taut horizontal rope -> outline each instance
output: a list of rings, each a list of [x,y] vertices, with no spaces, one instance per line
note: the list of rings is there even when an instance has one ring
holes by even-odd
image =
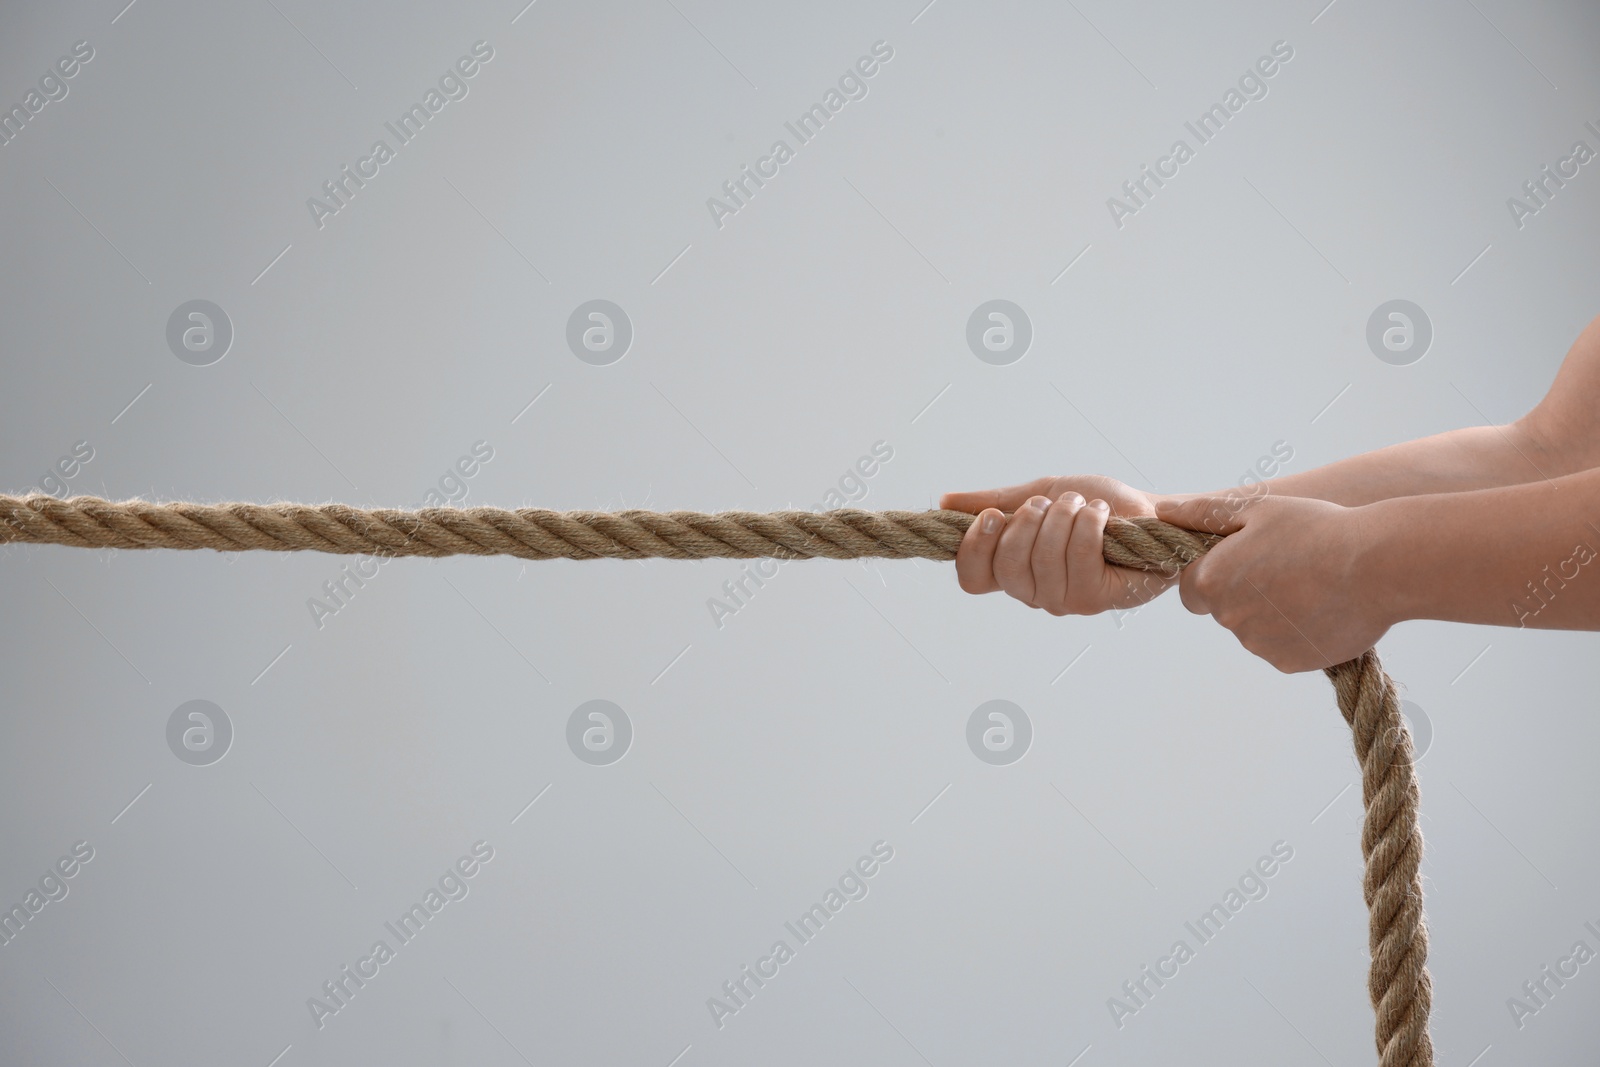
[[[951,561],[974,516],[956,511],[868,511],[864,510],[749,512],[565,511],[491,508],[360,509],[341,504],[155,503],[138,500],[115,502],[84,496],[61,500],[41,493],[22,497],[0,495],[0,541],[84,547],[302,551],[389,556],[511,555],[526,559],[905,558]],[[1219,538],[1148,519],[1110,519],[1107,534],[1107,558],[1124,566],[1158,568],[1194,559]]]
[[[974,516],[954,511],[700,512],[506,510],[497,508],[360,509],[338,504],[159,503],[0,494],[0,543],[54,544],[81,547],[305,551],[383,556],[509,555],[527,559],[904,558],[952,560]],[[1434,1067],[1428,1024],[1433,989],[1426,965],[1428,937],[1423,916],[1419,803],[1411,736],[1401,713],[1395,685],[1371,649],[1356,659],[1327,668],[1362,769],[1365,816],[1361,846],[1365,862],[1364,895],[1369,911],[1369,992],[1376,1014],[1375,1036],[1380,1067]],[[1173,574],[1222,540],[1218,535],[1182,529],[1152,518],[1108,518],[1103,555],[1114,565]]]

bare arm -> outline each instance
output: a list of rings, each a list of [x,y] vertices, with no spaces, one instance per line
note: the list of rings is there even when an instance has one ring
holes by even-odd
[[[1398,497],[1469,491],[1541,481],[1600,466],[1600,321],[1598,317],[1584,330],[1569,351],[1548,394],[1530,413],[1507,425],[1468,427],[1390,446],[1264,483],[1272,495],[1308,497],[1353,507]],[[1198,494],[1177,494],[1168,499],[1181,500]]]
[[[982,514],[966,535],[956,561],[962,588],[978,593],[998,590],[1055,614],[1088,614],[1144,602],[1171,584],[1166,578],[1109,567],[1099,558],[1106,516],[1155,514],[1179,525],[1233,535],[1183,572],[1183,601],[1191,610],[1213,615],[1252,651],[1285,670],[1303,670],[1342,661],[1369,647],[1393,624],[1408,618],[1600,631],[1600,578],[1589,574],[1600,555],[1600,319],[1594,320],[1573,344],[1545,398],[1525,416],[1505,426],[1470,427],[1392,446],[1265,483],[1269,492],[1152,496],[1100,476],[1047,478],[1009,489],[947,494],[942,505]]]
[[[1389,620],[1422,619],[1559,629],[1600,630],[1600,565],[1600,468],[1558,477],[1480,491],[1423,495],[1378,502],[1355,510],[1356,521],[1367,529],[1363,564],[1369,596],[1388,605]]]

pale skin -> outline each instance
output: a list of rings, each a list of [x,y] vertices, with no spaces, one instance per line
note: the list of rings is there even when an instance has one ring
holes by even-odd
[[[1146,493],[1104,476],[1045,477],[1016,487],[944,494],[939,506],[978,515],[959,548],[955,569],[962,589],[977,594],[1000,591],[1053,615],[1084,615],[1138,606],[1178,583],[1183,604],[1194,613],[1211,615],[1251,651],[1287,673],[1326,667],[1358,656],[1399,621],[1423,619],[1555,629],[1600,630],[1600,421],[1600,321],[1598,317],[1578,336],[1544,399],[1523,417],[1507,425],[1467,427],[1369,452],[1244,490],[1172,495]],[[1110,566],[1101,555],[1107,517],[1155,516],[1176,525],[1230,535],[1177,578]]]

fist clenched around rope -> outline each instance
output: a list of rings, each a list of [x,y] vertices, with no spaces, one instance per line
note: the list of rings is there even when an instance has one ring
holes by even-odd
[[[1246,649],[1286,672],[1309,671],[1350,660],[1372,646],[1396,620],[1383,614],[1384,599],[1359,579],[1366,542],[1361,510],[1314,499],[1270,495],[1156,496],[1099,475],[1045,478],[1005,489],[945,494],[940,507],[979,514],[962,541],[955,563],[961,588],[975,594],[999,591],[1054,615],[1089,614],[1136,607],[1178,583],[1184,605],[1195,614],[1209,614],[1235,635]],[[1107,563],[1102,552],[1106,521],[1111,514],[1125,519],[1151,515],[1180,527],[1229,536],[1179,575],[1137,571]]]
[[[1228,536],[1185,570],[1180,579],[1180,597],[1191,613],[1208,614],[1232,632],[1246,649],[1285,672],[1308,671],[1351,660],[1376,643],[1397,619],[1384,616],[1385,598],[1365,580],[1362,563],[1367,544],[1363,511],[1316,499],[1266,495],[1254,497],[1208,496],[1157,499],[1157,517],[1175,525]]]

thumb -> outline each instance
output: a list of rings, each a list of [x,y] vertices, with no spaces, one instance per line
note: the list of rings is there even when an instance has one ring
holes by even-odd
[[[1156,515],[1160,520],[1186,529],[1221,535],[1231,534],[1243,528],[1248,520],[1248,509],[1254,499],[1242,494],[1199,495],[1183,498],[1162,497],[1155,502]]]

